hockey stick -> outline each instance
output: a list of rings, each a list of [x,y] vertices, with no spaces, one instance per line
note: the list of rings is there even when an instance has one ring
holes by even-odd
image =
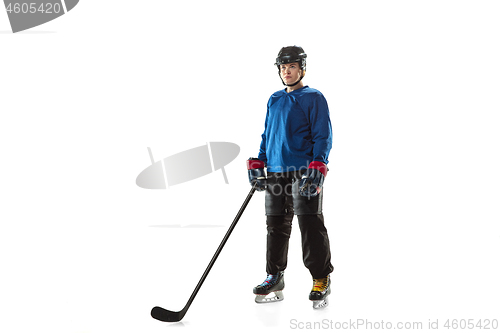
[[[181,311],[177,312],[167,310],[158,306],[154,307],[151,311],[151,316],[155,319],[166,322],[177,322],[182,320],[201,287],[206,278],[232,232],[241,216],[253,195],[256,189],[257,184],[254,184],[240,209],[218,248],[201,278],[194,290],[187,303]]]

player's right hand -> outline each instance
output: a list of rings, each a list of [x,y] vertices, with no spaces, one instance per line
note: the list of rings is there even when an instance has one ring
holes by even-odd
[[[247,160],[247,166],[250,185],[252,186],[256,185],[256,191],[264,191],[266,188],[266,176],[264,168],[266,163],[256,158],[251,158]]]

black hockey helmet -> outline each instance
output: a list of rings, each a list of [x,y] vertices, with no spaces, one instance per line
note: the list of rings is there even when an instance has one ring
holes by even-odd
[[[299,83],[302,79],[306,70],[306,59],[307,55],[304,51],[302,47],[293,45],[293,46],[282,47],[279,53],[275,64],[278,68],[278,74],[280,74],[280,65],[285,64],[297,62],[300,68],[303,72],[302,75],[298,81],[291,85],[286,85],[282,79],[282,84],[289,86],[293,86]]]
[[[288,46],[282,48],[279,53],[275,63],[278,67],[283,64],[291,63],[295,62],[299,63],[300,69],[306,71],[306,58],[307,56],[302,47],[298,46]]]

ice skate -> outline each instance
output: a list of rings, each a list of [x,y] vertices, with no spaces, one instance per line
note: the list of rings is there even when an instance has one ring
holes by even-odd
[[[285,272],[281,271],[274,275],[268,274],[264,282],[253,289],[253,293],[256,295],[255,300],[256,303],[268,303],[282,301],[284,298],[282,290],[284,289],[284,273]]]
[[[313,279],[313,287],[309,295],[309,299],[313,302],[313,309],[319,309],[328,306],[328,296],[331,292],[330,285],[330,277],[329,274],[326,278],[318,279]]]

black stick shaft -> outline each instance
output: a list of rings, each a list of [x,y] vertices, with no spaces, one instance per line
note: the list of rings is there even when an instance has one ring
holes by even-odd
[[[252,197],[256,189],[257,184],[255,184],[250,191],[231,225],[225,235],[222,241],[214,255],[205,271],[193,292],[186,305],[183,310],[185,312],[190,306],[201,287],[205,280],[218,257],[236,225],[239,220]]]

